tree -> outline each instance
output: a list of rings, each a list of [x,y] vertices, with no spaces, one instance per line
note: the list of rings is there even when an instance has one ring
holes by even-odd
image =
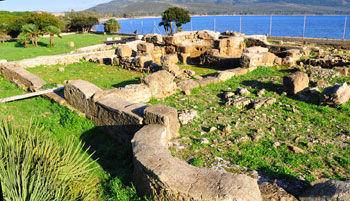
[[[25,19],[22,17],[14,17],[8,24],[7,30],[7,34],[11,36],[12,38],[16,38],[21,32],[22,27],[25,23],[26,25]]]
[[[72,18],[69,27],[71,28],[69,29],[74,29],[80,31],[81,31],[84,33],[86,33],[91,30],[91,28],[99,22],[97,17],[91,16],[89,16],[85,14],[78,14]]]
[[[22,31],[23,35],[28,35],[30,38],[32,42],[32,45],[36,47],[37,47],[38,43],[37,44],[38,40],[39,37],[42,33],[37,26],[38,25],[32,24],[27,24],[22,27]]]
[[[39,30],[40,30],[43,32],[50,26],[60,27],[62,23],[58,18],[51,14],[44,12],[40,12],[42,13],[32,13],[28,15],[25,17],[27,25],[28,24],[35,24]]]
[[[20,43],[24,44],[26,48],[27,47],[28,47],[29,42],[31,39],[28,33],[25,33],[23,32],[18,35],[18,38],[17,42]]]
[[[50,46],[54,46],[54,36],[57,35],[58,37],[62,37],[60,36],[61,30],[57,27],[53,26],[49,26],[47,27],[45,32],[50,35]]]
[[[113,33],[117,33],[121,28],[121,27],[118,21],[114,19],[110,19],[104,23],[104,28],[106,32]]]
[[[184,24],[190,22],[191,18],[190,19],[189,11],[183,9],[178,7],[173,7],[166,9],[162,14],[162,22],[158,25],[160,26],[164,26],[164,28],[167,33],[167,35],[172,35],[180,30],[181,30],[182,24]],[[170,30],[170,34],[169,32]]]

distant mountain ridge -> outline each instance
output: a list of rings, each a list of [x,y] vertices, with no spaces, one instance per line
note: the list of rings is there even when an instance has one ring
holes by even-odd
[[[329,14],[350,14],[350,0],[114,0],[110,2],[97,5],[87,10],[95,10],[108,13],[129,13],[135,15],[158,15],[166,9],[166,8],[175,6],[182,7],[188,10],[193,14],[270,14]]]

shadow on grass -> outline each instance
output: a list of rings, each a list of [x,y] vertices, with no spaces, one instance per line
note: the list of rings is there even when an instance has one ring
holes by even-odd
[[[36,48],[36,47],[31,44],[33,43],[29,43],[28,46],[29,47],[25,47],[25,44],[23,43],[18,43],[18,41],[15,45],[15,47],[22,48]],[[38,43],[38,47],[50,47],[49,44],[44,43],[39,41]],[[14,40],[13,42],[15,42]]]
[[[117,177],[121,179],[124,184],[129,185],[132,180],[132,173],[133,169],[132,160],[132,154],[131,143],[127,144],[120,144],[113,138],[108,134],[105,127],[96,127],[80,135],[81,141],[85,143],[86,148],[89,148],[89,154],[92,154],[93,159],[97,161],[106,172],[110,174],[112,178]]]
[[[112,87],[116,88],[125,87],[126,85],[133,84],[139,84],[140,82],[139,80],[135,79],[133,80],[129,80],[125,81],[112,85]]]

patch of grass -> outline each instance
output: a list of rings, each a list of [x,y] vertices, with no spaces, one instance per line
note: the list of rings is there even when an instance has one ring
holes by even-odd
[[[92,154],[93,160],[97,160],[91,164],[95,170],[93,174],[99,178],[99,182],[96,186],[96,190],[101,200],[142,200],[135,194],[135,189],[132,185],[132,152],[131,147],[127,147],[116,143],[114,139],[107,135],[103,128],[95,127],[91,121],[82,117],[62,106],[40,97],[37,97],[28,99],[6,103],[0,103],[0,119],[4,118],[10,121],[15,121],[17,126],[27,126],[33,121],[38,123],[42,127],[46,128],[52,138],[63,146],[67,137],[71,137],[76,144],[82,141],[85,145],[85,150],[89,149],[87,154]],[[0,76],[0,98],[8,97],[25,93],[21,89],[6,81]]]
[[[261,172],[268,176],[278,178],[298,177],[310,182],[316,179],[324,177],[340,180],[350,179],[350,171],[348,157],[350,153],[350,118],[349,114],[350,104],[348,103],[338,107],[321,106],[313,99],[302,101],[290,96],[282,95],[283,89],[282,81],[283,76],[291,72],[287,69],[279,69],[275,67],[262,67],[243,76],[233,78],[225,82],[217,84],[211,84],[207,86],[194,89],[190,95],[186,96],[181,93],[176,94],[163,100],[151,100],[152,104],[161,103],[180,109],[194,109],[198,111],[199,117],[188,124],[181,127],[180,131],[181,137],[190,137],[185,140],[179,139],[180,144],[185,146],[185,149],[170,149],[175,156],[187,161],[192,158],[204,159],[204,166],[209,167],[213,164],[215,156],[220,157],[234,165],[244,166]],[[264,97],[275,97],[278,101],[272,105],[260,108],[257,110],[246,108],[239,109],[232,106],[225,106],[225,101],[222,97],[223,92],[234,91],[238,87],[246,87],[251,93],[250,98],[257,99],[257,92],[261,89],[265,89]],[[209,145],[198,143],[198,139],[203,137],[211,141]],[[233,133],[226,133],[221,129],[226,125],[230,125]],[[299,148],[306,153],[297,153],[291,149],[291,145]],[[218,127],[217,131],[211,133],[207,132],[211,126]],[[272,146],[277,141],[281,146]]]
[[[65,84],[64,82],[68,80],[77,80],[79,79],[88,81],[94,84],[103,89],[109,89],[113,88],[122,87],[129,84],[135,84],[139,83],[139,78],[147,74],[141,73],[134,71],[130,71],[120,68],[122,67],[111,66],[93,63],[85,62],[84,63],[70,64],[66,66],[61,65],[47,66],[41,66],[33,68],[26,69],[34,74],[35,74],[43,79],[48,83],[55,84]],[[57,69],[64,66],[64,71],[62,72]]]
[[[23,46],[19,46],[16,41],[12,40],[0,45],[0,59],[5,59],[9,61],[13,61],[36,57],[40,56],[53,55],[68,53],[77,49],[83,47],[99,44],[103,43],[109,35],[89,34],[76,34],[72,35],[62,36],[63,38],[55,37],[55,46],[50,48],[49,43],[50,38],[45,38],[41,37],[38,42],[39,47],[35,47],[29,46],[27,49]],[[76,46],[72,48],[68,46],[68,42],[74,42]]]

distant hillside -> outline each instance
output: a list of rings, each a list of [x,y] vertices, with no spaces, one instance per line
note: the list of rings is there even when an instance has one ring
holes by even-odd
[[[350,0],[115,0],[108,3],[100,4],[93,7],[87,10],[96,10],[102,12],[118,14],[141,15],[158,15],[166,9],[166,8],[176,6],[182,7],[188,10],[193,14],[271,14],[345,14],[350,14]]]

